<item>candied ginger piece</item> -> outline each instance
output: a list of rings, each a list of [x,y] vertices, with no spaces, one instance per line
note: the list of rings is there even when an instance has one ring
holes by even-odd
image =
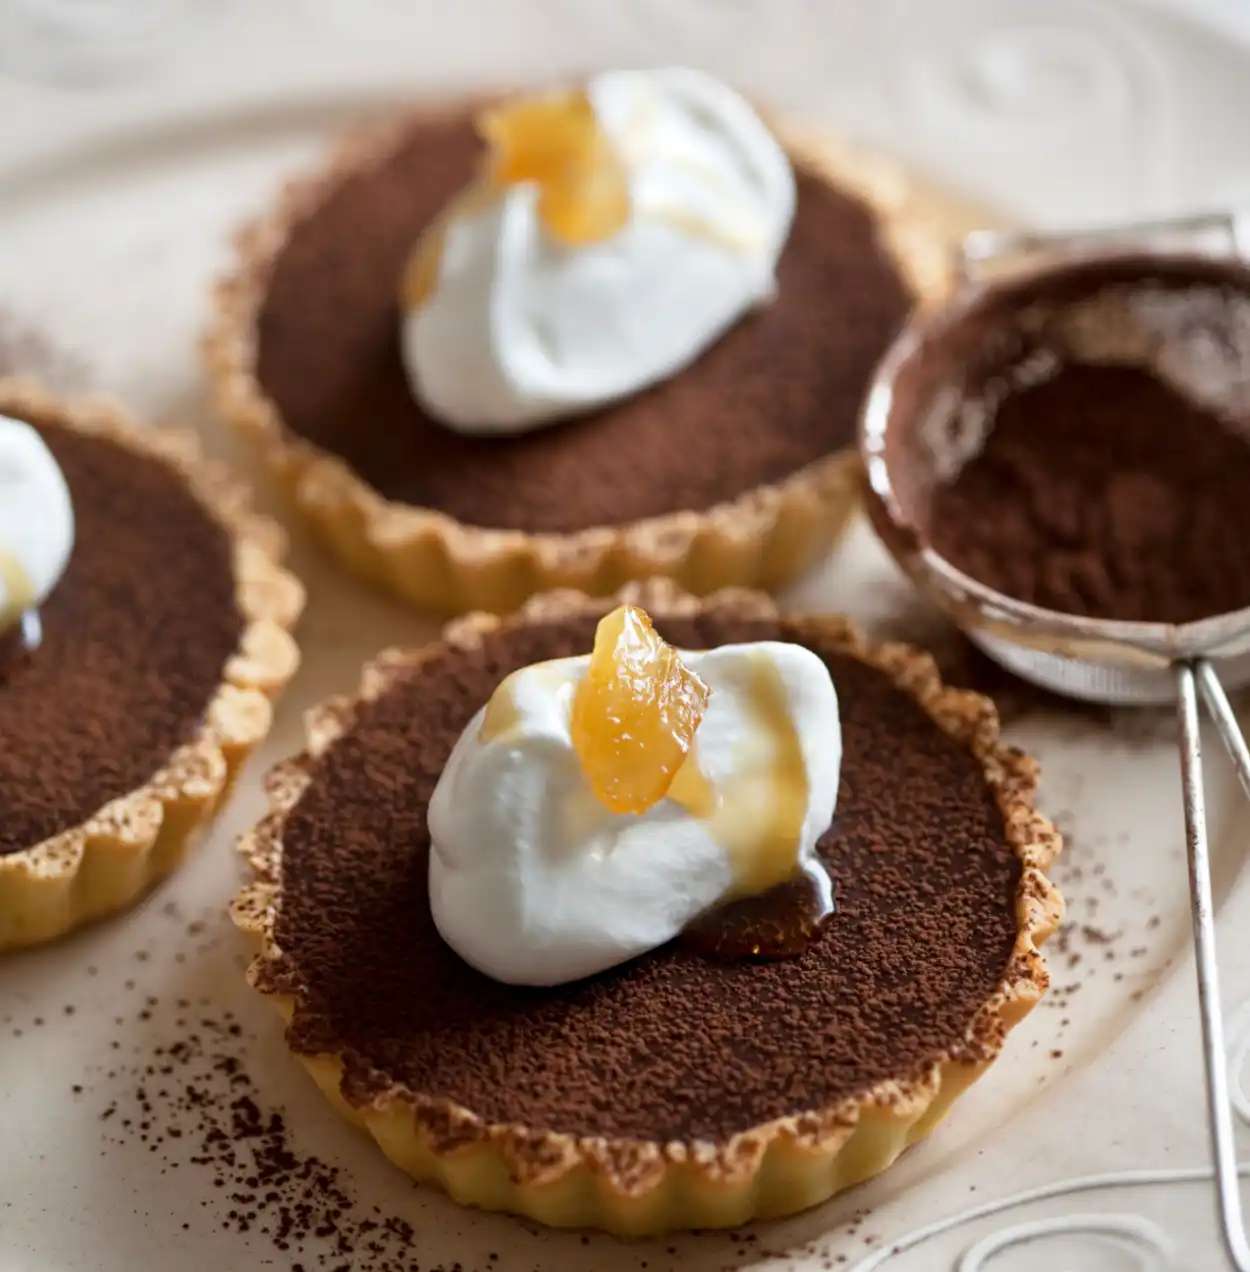
[[[628,187],[622,170],[614,163],[596,163],[564,173],[543,186],[539,201],[539,213],[545,227],[557,239],[570,247],[607,240],[619,232],[629,219],[630,207]]]
[[[479,130],[490,147],[490,174],[497,183],[507,185],[530,181],[543,181],[569,163],[588,153],[593,147],[600,130],[592,107],[584,92],[564,91],[538,94],[518,99],[484,112],[479,121]]]
[[[484,113],[478,127],[490,146],[489,179],[500,187],[532,181],[540,187],[539,214],[546,229],[557,239],[571,246],[609,239],[625,225],[631,212],[626,172],[600,125],[585,92],[559,92],[525,98]]]
[[[588,672],[574,699],[571,720],[572,741],[595,796],[615,813],[643,813],[666,795],[688,755],[707,706],[709,690],[702,680],[682,663],[677,651],[660,638],[647,614],[639,607],[623,605],[606,616],[598,625]]]

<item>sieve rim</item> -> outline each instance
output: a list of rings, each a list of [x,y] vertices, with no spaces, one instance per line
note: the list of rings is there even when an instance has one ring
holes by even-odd
[[[1250,650],[1250,606],[1182,624],[1104,619],[1067,613],[1018,600],[966,574],[935,550],[898,500],[886,444],[892,428],[906,427],[933,399],[928,397],[901,425],[896,420],[894,388],[902,374],[920,354],[941,337],[964,326],[992,302],[1015,291],[1066,279],[1087,269],[1139,267],[1145,283],[1149,269],[1163,265],[1178,274],[1193,270],[1195,281],[1209,281],[1221,272],[1250,293],[1250,262],[1238,255],[1197,250],[1163,250],[1133,245],[1063,252],[1058,258],[1014,266],[1000,277],[965,278],[945,301],[914,309],[877,364],[860,409],[857,434],[861,461],[864,504],[871,525],[893,559],[922,592],[946,611],[965,632],[976,632],[1069,659],[1134,669],[1164,668],[1179,659],[1206,657],[1219,660]]]

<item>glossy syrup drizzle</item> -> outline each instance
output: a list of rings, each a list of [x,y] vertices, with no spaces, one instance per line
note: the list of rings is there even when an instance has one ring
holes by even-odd
[[[550,661],[515,671],[504,679],[488,701],[478,729],[478,741],[484,745],[499,740],[522,724],[523,714],[517,699],[517,688],[522,676],[533,676],[536,672],[541,678],[541,682],[550,692],[554,692],[561,682],[557,661]]]
[[[735,895],[685,926],[681,940],[702,953],[721,958],[784,958],[799,955],[816,939],[835,910],[833,879],[820,859],[799,860],[809,794],[807,772],[798,735],[791,718],[785,686],[771,660],[755,657],[741,748],[746,753],[755,739],[768,738],[773,746],[767,763],[760,765],[745,753],[739,770],[746,775],[718,792],[699,769],[697,751],[692,751],[670,788],[669,797],[706,822],[726,851],[735,870]]]
[[[42,623],[37,609],[33,608],[35,594],[28,575],[16,558],[0,549],[0,581],[3,585],[5,601],[0,611],[0,683],[8,679],[13,673],[42,643]]]
[[[833,878],[822,861],[813,860],[798,867],[789,879],[763,893],[733,899],[703,914],[686,926],[679,939],[682,943],[707,956],[729,960],[748,959],[772,960],[799,956],[816,941],[835,912]]]
[[[0,631],[0,686],[10,679],[36,651],[42,642],[42,623],[38,609],[30,609],[23,612],[17,622]]]
[[[6,629],[23,614],[31,609],[35,600],[35,591],[27,572],[15,555],[0,547],[0,582],[3,586],[4,603],[0,608],[0,630]]]
[[[726,901],[694,919],[683,931],[679,940],[704,955],[727,959],[778,959],[801,955],[818,937],[835,911],[834,880],[822,860],[799,858],[809,796],[807,768],[792,716],[786,687],[772,660],[760,654],[753,656],[742,727],[733,769],[741,776],[717,785],[703,772],[696,739],[668,788],[667,797],[703,822],[725,850],[734,874],[734,891]],[[488,702],[477,732],[482,745],[500,740],[522,723],[523,711],[516,698],[520,675],[547,670],[553,692],[560,681],[556,662],[516,671],[502,682]]]

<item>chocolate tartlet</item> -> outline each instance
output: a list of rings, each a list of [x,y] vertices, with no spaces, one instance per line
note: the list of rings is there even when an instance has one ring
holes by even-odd
[[[837,914],[801,956],[772,962],[711,960],[680,941],[594,978],[549,989],[510,988],[473,971],[439,937],[429,908],[427,804],[457,736],[507,673],[526,664],[589,650],[598,618],[614,603],[563,592],[536,599],[510,620],[473,616],[451,627],[441,645],[385,655],[367,670],[359,698],[332,701],[310,718],[310,749],[270,775],[271,813],[243,843],[258,879],[236,902],[236,921],[263,942],[250,978],[289,1018],[288,1042],[341,1112],[366,1126],[397,1165],[470,1204],[518,1212],[552,1225],[594,1226],[627,1233],[728,1225],[805,1208],[886,1168],[906,1145],[926,1134],[1000,1051],[1007,1032],[1038,1000],[1048,981],[1038,945],[1057,925],[1063,904],[1043,872],[1061,847],[1057,831],[1033,809],[1037,766],[999,741],[995,708],[980,696],[943,688],[929,656],[899,645],[871,651],[841,618],[783,618],[762,594],[726,591],[699,603],[665,584],[630,589],[671,643],[698,648],[765,639],[793,640],[817,652],[830,668],[841,702],[844,751],[837,819],[819,849],[836,882]]]
[[[173,868],[216,807],[245,757],[269,730],[272,699],[294,672],[299,656],[288,633],[302,606],[302,588],[275,564],[284,543],[278,527],[251,514],[240,491],[200,457],[189,435],[136,427],[110,404],[63,405],[29,384],[0,380],[0,413],[33,424],[56,459],[70,489],[77,524],[75,546],[66,572],[40,612],[43,640],[31,651],[10,633],[0,648],[0,950],[44,941],[131,901]]]
[[[348,142],[324,172],[289,187],[275,211],[242,234],[240,268],[221,287],[207,353],[222,413],[258,439],[298,505],[349,567],[419,605],[446,612],[511,610],[536,591],[564,585],[603,595],[632,578],[665,574],[698,594],[732,583],[779,587],[819,556],[842,527],[854,503],[855,415],[875,362],[916,298],[941,293],[948,281],[944,239],[898,171],[822,140],[783,136],[797,170],[798,210],[778,270],[777,299],[740,322],[687,370],[632,398],[574,421],[505,439],[464,436],[441,426],[419,407],[405,378],[400,352],[398,282],[413,242],[472,176],[482,150],[468,111],[420,113]]]

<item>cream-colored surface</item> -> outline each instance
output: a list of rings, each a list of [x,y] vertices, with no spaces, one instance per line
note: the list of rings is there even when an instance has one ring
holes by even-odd
[[[276,207],[240,233],[236,271],[217,287],[215,316],[205,344],[219,415],[252,438],[289,499],[328,548],[353,572],[423,609],[445,614],[512,611],[537,591],[571,587],[596,595],[607,595],[630,580],[663,575],[699,596],[729,585],[777,591],[798,577],[825,553],[843,531],[857,503],[858,462],[851,449],[820,459],[778,485],[760,487],[727,504],[565,535],[479,529],[425,509],[385,500],[335,457],[289,434],[256,380],[256,318],[269,269],[295,220],[345,175],[381,161],[412,117],[406,116],[347,140],[323,169],[288,185]],[[952,201],[933,200],[896,165],[812,129],[772,121],[793,159],[866,199],[877,210],[888,243],[920,300],[939,298],[951,282],[950,244],[966,223]]]
[[[270,1008],[241,982],[238,943],[217,915],[238,883],[229,843],[260,809],[259,770],[301,746],[301,709],[345,687],[376,648],[425,640],[433,625],[349,576],[295,528],[292,545],[312,598],[299,634],[304,666],[209,840],[137,911],[36,951],[0,960],[0,1110],[7,1137],[0,1177],[0,1265],[72,1272],[128,1272],[150,1266],[217,1272],[273,1259],[336,1266],[334,1239],[304,1235],[284,1257],[260,1234],[226,1227],[227,1202],[186,1150],[163,1176],[145,1145],[111,1131],[98,1114],[131,1090],[127,1067],[111,1078],[110,1040],[141,1047],[175,1037],[176,997],[208,995],[242,1024],[258,1102],[298,1129],[298,1148],[338,1167],[354,1215],[404,1218],[416,1229],[405,1255],[419,1265],[511,1272],[651,1272],[853,1272],[915,1228],[952,1217],[960,1226],[877,1264],[880,1272],[952,1272],[967,1247],[1006,1222],[1107,1212],[1148,1215],[1177,1243],[1182,1268],[1220,1267],[1209,1185],[1198,1180],[1087,1192],[1082,1179],[1207,1161],[1175,754],[1165,721],[1127,711],[1106,722],[1040,711],[1012,720],[1005,735],[1043,760],[1045,806],[1074,831],[1054,874],[1069,901],[1074,970],[1048,950],[1056,986],[1012,1036],[1007,1055],[961,1099],[958,1114],[881,1177],[813,1212],[755,1229],[627,1242],[544,1230],[498,1215],[469,1213],[409,1179],[336,1115],[287,1053]],[[278,0],[245,6],[169,64],[102,91],[50,91],[0,76],[0,135],[2,312],[71,355],[37,363],[45,380],[118,393],[147,418],[184,420],[217,447],[223,431],[205,411],[195,346],[231,227],[271,199],[280,176],[315,161],[330,134],[420,92],[513,82],[542,83],[589,68],[651,64],[674,54],[889,153],[1024,224],[1058,227],[1247,200],[1250,172],[1244,134],[1250,96],[1247,50],[1231,30],[1213,33],[1175,15],[1182,5],[1222,11],[1250,31],[1246,0],[1056,0],[1040,19],[1032,1],[809,0],[456,0]],[[859,524],[786,598],[790,607],[848,612],[872,631],[930,644],[942,638]],[[1213,737],[1208,791],[1227,1002],[1250,998],[1250,877],[1242,868],[1250,813]],[[998,1256],[993,1269],[1102,1268],[1113,1254],[1093,1238],[1070,1233]],[[977,1208],[1033,1187],[1067,1184],[1072,1191],[977,1220]],[[1122,937],[1115,962],[1081,934],[1084,921]],[[169,905],[208,924],[198,939],[164,913]],[[147,994],[162,999],[148,1023],[134,1020]]]
[[[182,475],[205,504],[228,528],[234,541],[238,604],[248,624],[196,738],[173,754],[167,765],[141,788],[109,803],[83,824],[17,853],[0,856],[0,951],[47,941],[87,922],[127,906],[178,864],[228,793],[245,758],[270,730],[273,701],[298,668],[298,651],[290,632],[303,606],[303,587],[277,564],[286,541],[276,524],[251,513],[239,487],[219,468],[202,459],[190,434],[138,429],[117,406],[104,402],[58,403],[36,385],[0,379],[0,413],[21,415],[26,411],[162,460]],[[178,569],[177,549],[171,545],[169,568]]]
[[[342,1062],[335,1054],[300,1057],[337,1109],[366,1128],[389,1158],[416,1178],[442,1187],[463,1204],[514,1212],[556,1227],[595,1227],[630,1236],[686,1228],[728,1227],[805,1209],[888,1168],[905,1146],[924,1135],[944,1117],[956,1097],[989,1066],[1011,1030],[1040,999],[1050,979],[1038,947],[1059,926],[1064,904],[1045,873],[1059,853],[1060,835],[1034,807],[1038,768],[1030,758],[1001,745],[996,711],[986,698],[944,687],[930,657],[901,644],[871,648],[847,620],[832,616],[804,618],[799,628],[887,673],[942,729],[977,755],[1003,817],[1006,835],[1024,867],[1016,898],[1017,940],[1001,982],[968,1029],[982,1049],[975,1061],[947,1055],[921,1073],[901,1074],[830,1108],[814,1109],[746,1131],[726,1144],[621,1145],[569,1136],[551,1128],[493,1125],[431,1093],[395,1087],[363,1108],[347,1100],[341,1089]],[[285,820],[311,782],[308,759],[324,753],[349,729],[356,708],[384,694],[393,677],[419,666],[426,651],[391,651],[365,669],[357,699],[336,698],[309,714],[307,751],[275,769],[266,784],[271,812],[239,845],[257,876],[234,903],[234,922],[258,939],[261,952],[252,969],[253,984],[263,984],[263,966],[282,955],[274,934],[282,896],[282,833]],[[521,620],[605,612],[621,600],[640,605],[655,616],[708,612],[755,616],[777,615],[775,605],[761,593],[727,590],[700,602],[662,579],[632,586],[618,597],[595,600],[567,592],[535,597],[521,612]],[[462,1145],[447,1153],[433,1142],[421,1101],[434,1102],[455,1113]],[[472,645],[499,625],[498,619],[472,614],[445,630],[446,641]],[[287,1020],[299,1014],[299,996],[268,995]],[[612,1153],[629,1147],[632,1167],[626,1176],[612,1167]]]

